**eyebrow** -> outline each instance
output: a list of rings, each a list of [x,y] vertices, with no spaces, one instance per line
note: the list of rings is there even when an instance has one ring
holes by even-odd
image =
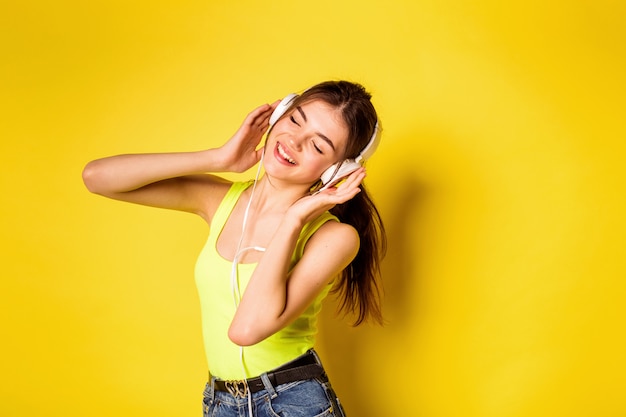
[[[333,143],[328,137],[323,134],[319,132],[315,133],[323,140],[328,143],[328,145],[334,150],[332,151],[336,151],[335,147]],[[300,106],[297,106],[296,108],[306,123],[307,119],[306,115]]]

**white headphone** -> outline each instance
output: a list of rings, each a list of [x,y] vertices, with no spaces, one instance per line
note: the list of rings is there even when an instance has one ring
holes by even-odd
[[[334,164],[321,174],[320,178],[325,189],[342,178],[347,176],[361,167],[374,153],[380,142],[380,129],[378,121],[377,121],[372,135],[368,143],[356,158],[352,159],[347,159]],[[292,103],[299,95],[294,93],[285,97],[277,106],[270,117],[269,121],[270,127],[274,125],[287,110],[291,107]]]

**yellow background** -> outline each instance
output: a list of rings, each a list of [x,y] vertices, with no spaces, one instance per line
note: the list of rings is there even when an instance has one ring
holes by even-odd
[[[384,142],[369,165],[368,182],[388,227],[390,246],[385,265],[387,326],[353,329],[334,319],[332,305],[325,310],[319,349],[350,416],[507,417],[530,416],[626,417],[625,254],[626,169],[624,165],[625,54],[624,3],[616,0],[573,1],[324,1],[40,1],[5,2],[0,8],[0,127],[2,251],[0,409],[1,416],[199,416],[201,392],[206,376],[196,295],[192,277],[193,264],[207,231],[195,216],[123,204],[89,194],[82,185],[80,171],[88,160],[117,153],[195,150],[218,145],[227,140],[250,109],[322,80],[344,78],[363,83],[371,90],[385,128]]]

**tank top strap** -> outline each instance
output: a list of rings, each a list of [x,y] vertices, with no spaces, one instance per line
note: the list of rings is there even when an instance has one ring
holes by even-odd
[[[215,213],[210,225],[209,240],[214,247],[221,232],[242,193],[253,184],[253,180],[242,182],[234,182],[226,194]],[[305,246],[308,240],[322,225],[328,221],[339,221],[338,218],[329,212],[324,212],[318,217],[304,226],[300,234],[299,238],[292,256],[292,260],[294,263],[303,256]]]
[[[215,242],[229,217],[242,193],[253,183],[253,179],[249,181],[241,182],[234,182],[229,189],[217,209],[210,224],[210,238]]]

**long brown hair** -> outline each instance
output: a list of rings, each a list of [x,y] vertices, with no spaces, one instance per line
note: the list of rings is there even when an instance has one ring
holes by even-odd
[[[356,257],[341,273],[333,289],[339,296],[339,312],[348,313],[355,316],[354,326],[369,320],[382,324],[383,318],[381,306],[382,284],[380,280],[380,265],[386,251],[386,236],[381,216],[363,184],[360,185],[361,191],[352,199],[331,209],[331,213],[338,217],[341,222],[352,225],[357,231],[360,237],[360,246]],[[316,85],[308,89],[293,102],[292,106],[298,106],[314,100],[321,100],[341,111],[342,117],[348,128],[349,132],[344,158],[356,158],[370,141],[378,120],[376,112],[371,102],[371,96],[362,85],[346,81],[328,81]]]

